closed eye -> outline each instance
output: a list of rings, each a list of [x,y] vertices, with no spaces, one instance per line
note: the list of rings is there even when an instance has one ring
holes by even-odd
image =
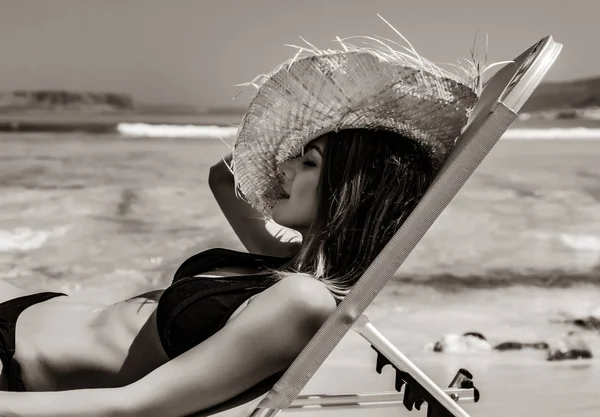
[[[317,162],[314,161],[315,157],[316,157],[317,161],[321,160],[317,156],[318,155],[322,157],[322,156],[319,150],[316,146],[310,146],[309,144],[309,148],[308,148],[306,153],[304,154],[303,165],[311,167],[316,167],[318,166]]]

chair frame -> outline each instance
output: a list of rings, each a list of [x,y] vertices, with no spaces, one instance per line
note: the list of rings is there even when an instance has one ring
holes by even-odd
[[[379,374],[385,365],[391,365],[396,371],[396,391],[377,393],[318,395],[300,395],[292,403],[288,409],[296,409],[314,411],[319,408],[332,409],[366,407],[378,407],[395,406],[403,404],[410,409],[414,406],[419,410],[420,404],[414,400],[409,389],[410,384],[418,383],[420,387],[427,387],[439,401],[443,401],[448,407],[454,407],[447,401],[460,402],[476,402],[479,398],[479,392],[472,384],[472,376],[464,369],[459,370],[448,389],[444,390],[440,388],[377,330],[364,314],[362,315],[353,326],[354,330],[369,342],[378,355],[376,369]],[[406,373],[414,379],[408,384]]]

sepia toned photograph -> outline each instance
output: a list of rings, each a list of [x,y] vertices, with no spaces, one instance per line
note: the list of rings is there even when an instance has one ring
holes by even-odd
[[[600,59],[598,53],[600,4],[593,1],[389,0],[0,0],[0,417],[272,417],[276,416],[597,417],[600,413]]]

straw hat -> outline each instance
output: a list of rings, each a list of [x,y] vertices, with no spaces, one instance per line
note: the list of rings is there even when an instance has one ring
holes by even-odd
[[[442,69],[417,54],[411,46],[403,52],[396,51],[379,39],[370,38],[378,47],[355,47],[337,38],[344,50],[319,50],[315,48],[300,48],[297,55],[251,84],[258,89],[242,121],[233,150],[233,171],[237,189],[250,204],[269,218],[280,186],[277,167],[281,162],[300,155],[305,145],[314,139],[328,132],[357,128],[384,130],[395,132],[415,141],[428,153],[435,169],[439,168],[448,155],[466,123],[478,96],[477,87],[479,76],[466,68],[453,72]]]

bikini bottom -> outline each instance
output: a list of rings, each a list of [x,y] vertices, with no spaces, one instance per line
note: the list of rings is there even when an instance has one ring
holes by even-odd
[[[64,296],[67,294],[51,292],[42,292],[16,298],[0,303],[0,361],[3,365],[2,370],[2,374],[6,376],[8,384],[8,391],[27,391],[21,375],[21,368],[18,362],[13,358],[15,353],[15,343],[16,323],[19,316],[24,310],[31,306],[58,296]]]

